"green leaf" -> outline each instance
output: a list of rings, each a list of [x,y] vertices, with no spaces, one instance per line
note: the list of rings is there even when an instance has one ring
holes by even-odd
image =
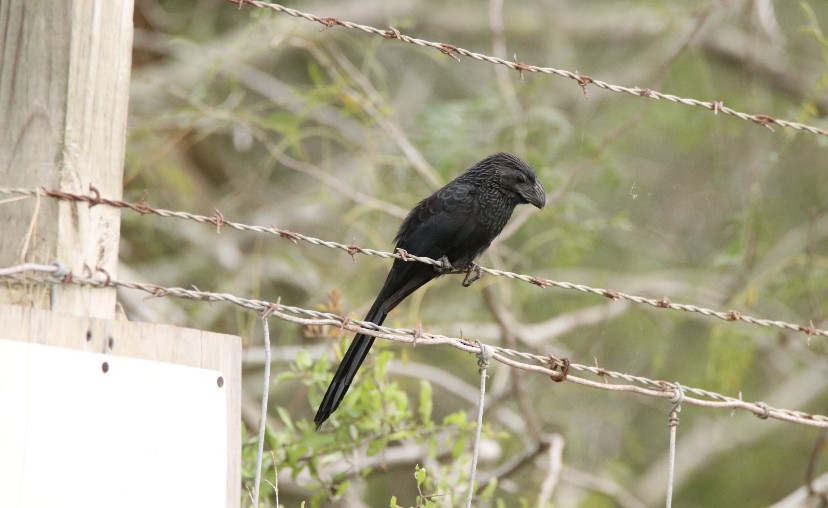
[[[466,436],[457,436],[457,440],[454,443],[451,450],[451,454],[452,458],[456,460],[458,458],[463,454],[466,448],[467,438]]]
[[[389,362],[394,358],[394,354],[390,351],[382,351],[377,355],[376,366],[375,370],[377,378],[384,380],[387,376],[387,370]]]
[[[307,65],[308,76],[313,83],[318,87],[322,88],[327,84],[324,74],[317,63],[312,61]]]
[[[481,492],[480,496],[482,500],[487,500],[491,499],[495,492],[497,488],[498,484],[497,478],[493,477],[489,481],[486,486]]]
[[[347,490],[349,486],[349,481],[345,480],[338,485],[335,491],[335,497],[340,497],[344,495]]]
[[[308,369],[313,365],[313,361],[308,351],[304,350],[300,350],[296,355],[294,360],[294,364],[299,371],[303,371]]]
[[[420,468],[418,464],[415,467],[415,478],[418,487],[422,486],[426,478],[426,468]]]
[[[292,432],[294,432],[295,428],[289,413],[281,406],[277,406],[276,411],[278,415],[287,428]]]
[[[467,412],[460,410],[445,416],[443,420],[443,425],[456,425],[462,428],[468,427]]]
[[[715,383],[716,389],[726,392],[736,392],[743,383],[744,378],[750,367],[756,354],[756,344],[753,336],[735,331],[732,327],[717,325],[711,329],[709,344],[709,359],[707,367],[707,375]]]
[[[433,423],[431,422],[433,407],[433,392],[431,384],[425,380],[421,380],[420,385],[419,406],[418,411],[421,422],[427,425]]]
[[[381,452],[384,448],[386,443],[382,440],[376,439],[378,440],[373,440],[369,443],[366,451],[366,455],[370,457],[375,456]]]
[[[282,371],[277,376],[271,377],[271,385],[275,386],[285,381],[296,379],[299,377],[296,372],[288,371]]]

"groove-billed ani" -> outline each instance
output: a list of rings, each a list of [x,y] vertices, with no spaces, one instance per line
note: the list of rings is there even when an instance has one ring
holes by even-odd
[[[429,197],[417,204],[404,220],[395,239],[396,247],[414,255],[441,260],[445,266],[441,268],[418,262],[407,262],[396,258],[379,294],[364,320],[381,325],[389,312],[414,291],[432,279],[453,270],[467,270],[473,266],[473,262],[491,243],[503,229],[518,204],[531,204],[540,209],[544,207],[546,199],[545,190],[530,166],[514,155],[503,153],[497,153],[479,162]],[[317,430],[338,407],[373,343],[374,337],[358,334],[353,340],[337,370],[314,419]]]

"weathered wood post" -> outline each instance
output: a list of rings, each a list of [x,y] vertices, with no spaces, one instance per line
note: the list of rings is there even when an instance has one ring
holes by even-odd
[[[8,412],[0,419],[0,506],[51,505],[106,506],[168,505],[237,506],[240,501],[240,419],[241,345],[239,337],[159,325],[116,320],[116,290],[65,284],[51,288],[38,284],[1,285],[0,299],[0,408]],[[132,44],[133,0],[11,0],[0,2],[0,186],[32,188],[44,187],[79,194],[97,193],[116,200],[121,197]],[[0,200],[0,268],[26,262],[59,263],[74,273],[92,275],[101,270],[117,278],[120,212],[114,208],[44,198]]]

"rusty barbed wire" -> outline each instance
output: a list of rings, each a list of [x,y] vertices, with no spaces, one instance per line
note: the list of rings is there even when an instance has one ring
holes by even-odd
[[[395,252],[390,252],[366,248],[351,244],[346,244],[317,238],[272,226],[261,226],[249,225],[228,220],[218,209],[213,216],[202,215],[181,211],[173,211],[149,206],[143,196],[138,204],[102,197],[95,187],[91,186],[91,195],[82,195],[56,190],[0,187],[0,194],[8,194],[34,197],[39,194],[57,199],[89,203],[90,207],[101,204],[134,211],[143,214],[151,214],[163,217],[174,218],[215,225],[218,231],[224,226],[241,231],[245,231],[275,235],[291,241],[296,244],[300,241],[315,245],[344,251],[353,257],[357,254],[398,259],[409,262],[419,262],[439,267],[443,266],[442,262],[426,257],[417,256],[400,249]],[[504,277],[529,283],[541,288],[550,287],[593,294],[615,300],[624,300],[657,308],[668,309],[714,317],[726,321],[739,321],[754,325],[777,328],[807,334],[809,342],[812,336],[828,337],[828,330],[817,328],[811,323],[804,325],[775,320],[754,317],[735,310],[721,311],[689,304],[675,303],[666,297],[658,299],[629,294],[606,288],[599,288],[535,276],[479,266],[480,271],[491,275]]]
[[[74,284],[98,288],[113,287],[143,291],[155,297],[172,297],[205,302],[226,302],[262,314],[305,326],[330,326],[356,333],[364,334],[396,342],[420,345],[446,344],[466,352],[477,354],[482,350],[473,340],[424,332],[421,327],[414,329],[392,328],[331,313],[282,304],[280,299],[274,302],[244,298],[231,294],[176,287],[166,287],[155,284],[119,280],[98,269],[101,274],[77,275],[56,264],[48,265],[28,263],[0,269],[0,278],[12,282],[36,282],[56,284]],[[771,418],[811,426],[828,428],[828,416],[772,407],[763,402],[749,402],[707,390],[649,378],[613,371],[597,366],[581,365],[551,355],[543,356],[495,346],[488,346],[494,351],[493,358],[504,365],[546,375],[556,381],[568,381],[585,386],[604,390],[629,392],[652,397],[674,399],[679,390],[685,394],[682,402],[702,407],[736,409],[748,411],[763,419]],[[571,375],[572,370],[591,373],[600,378],[600,382]],[[610,384],[608,378],[636,384]],[[690,398],[686,394],[693,394],[706,399]],[[517,361],[511,358],[529,360],[536,363]]]
[[[226,0],[239,6],[250,5],[254,7],[268,9],[322,24],[326,29],[339,26],[381,36],[386,39],[395,39],[418,46],[434,48],[460,62],[459,55],[494,64],[503,65],[520,73],[529,72],[560,76],[574,80],[581,86],[586,97],[588,85],[593,85],[604,90],[657,100],[663,100],[684,105],[704,108],[716,114],[720,113],[731,116],[763,126],[773,131],[772,125],[804,131],[817,135],[828,136],[828,130],[797,122],[776,118],[763,114],[752,114],[738,111],[724,105],[722,101],[705,101],[673,95],[646,88],[621,86],[609,83],[575,72],[549,67],[531,65],[474,52],[446,43],[433,42],[408,36],[393,27],[384,30],[373,27],[339,19],[335,17],[322,17],[273,3],[256,0]]]

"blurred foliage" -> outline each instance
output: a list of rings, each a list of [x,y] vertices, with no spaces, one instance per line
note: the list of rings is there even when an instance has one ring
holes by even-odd
[[[519,208],[503,236],[481,262],[487,266],[802,324],[826,327],[828,303],[828,139],[788,129],[769,129],[698,108],[607,92],[558,77],[523,73],[353,31],[214,0],[136,0],[134,66],[124,193],[127,199],[208,215],[218,208],[229,220],[287,228],[324,239],[388,250],[403,215],[419,200],[479,159],[498,150],[512,151],[532,164],[551,196],[544,211]],[[688,2],[535,0],[497,6],[499,2],[294,2],[295,8],[489,53],[502,36],[507,59],[571,70],[613,83],[650,88],[828,128],[828,3],[818,0],[794,2],[693,0]],[[395,346],[379,341],[341,408],[318,434],[310,419],[349,338],[332,329],[305,328],[271,319],[275,361],[264,479],[279,475],[280,501],[288,506],[455,506],[465,499],[477,381],[474,357],[447,348]],[[578,362],[698,386],[778,406],[826,414],[828,394],[811,380],[827,371],[825,339],[610,301],[603,298],[486,277],[465,291],[455,277],[444,277],[414,295],[388,318],[387,324],[469,337],[540,354],[552,352]],[[483,431],[488,449],[479,466],[478,506],[535,506],[551,465],[544,450],[501,478],[490,473],[544,441],[538,435],[561,434],[566,444],[560,477],[551,500],[556,506],[646,506],[664,503],[668,403],[561,384],[494,366]],[[280,239],[124,213],[121,261],[138,278],[161,284],[214,290],[363,317],[390,263]],[[776,502],[804,483],[816,430],[685,406],[681,419],[675,497],[682,506],[753,506]],[[120,294],[129,317],[243,335],[251,359],[260,346],[258,317],[237,309],[164,299],[148,300]],[[261,364],[245,360],[244,486],[252,484]],[[598,305],[607,311],[585,323],[575,313]],[[824,449],[816,454],[812,475],[828,472]],[[264,481],[265,506],[272,506],[273,489]],[[501,329],[503,314],[522,329]],[[492,16],[503,20],[502,34],[489,23]]]

